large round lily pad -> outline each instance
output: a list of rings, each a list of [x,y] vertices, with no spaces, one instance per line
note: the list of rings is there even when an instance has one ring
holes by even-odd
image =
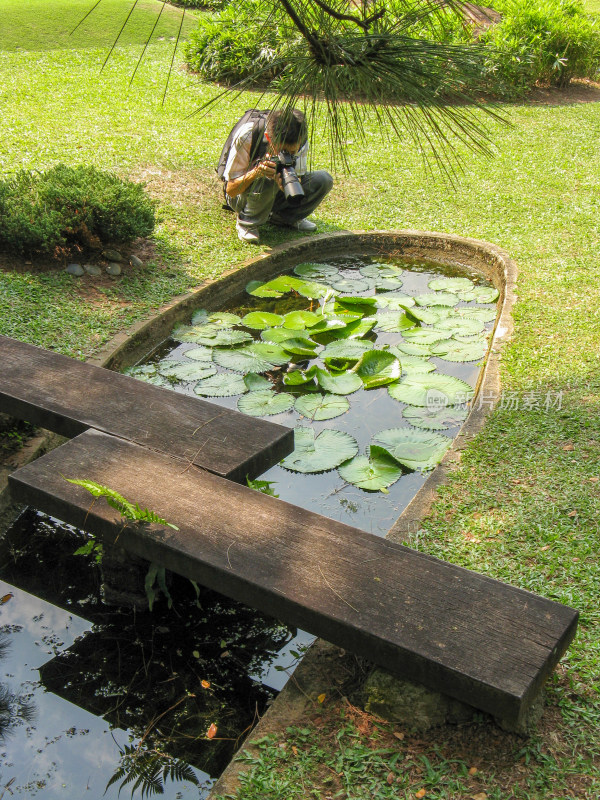
[[[474,301],[480,303],[491,303],[498,299],[499,294],[498,290],[493,287],[481,286],[475,286],[471,291],[458,292],[458,297],[462,300],[466,302]]]
[[[465,277],[443,277],[432,279],[428,284],[429,288],[435,291],[444,291],[452,293],[457,293],[463,291],[470,291],[474,285],[470,279]]]
[[[466,407],[452,406],[444,406],[428,408],[422,407],[406,406],[403,410],[403,417],[413,425],[420,428],[431,430],[444,430],[461,425],[467,417],[468,412]]]
[[[388,386],[388,392],[392,398],[410,405],[426,407],[436,407],[450,405],[459,405],[468,402],[474,395],[473,389],[465,382],[455,377],[438,373],[424,374],[411,374],[398,383]]]
[[[339,395],[329,394],[307,394],[297,398],[295,404],[295,408],[297,412],[308,419],[315,421],[321,421],[338,417],[345,413],[349,408],[349,401],[344,397]]]
[[[185,382],[196,381],[209,377],[215,374],[217,370],[213,364],[205,362],[184,362],[166,361],[160,363],[158,368],[161,375],[167,378]]]
[[[213,358],[216,363],[225,368],[236,372],[245,373],[251,372],[260,373],[271,369],[275,366],[279,366],[288,363],[290,357],[279,345],[274,343],[259,342],[241,348],[215,351]]]
[[[325,429],[316,437],[313,429],[308,427],[298,427],[294,429],[295,450],[281,462],[281,466],[289,470],[304,473],[317,473],[334,469],[358,453],[358,444],[351,435],[341,431],[329,429]]]
[[[342,339],[333,341],[324,348],[319,355],[325,362],[332,361],[354,362],[359,361],[363,354],[368,351],[373,349],[374,345],[373,342],[360,339]]]
[[[213,352],[212,348],[202,346],[200,347],[192,348],[185,351],[185,357],[200,362],[208,362],[212,361]]]
[[[350,394],[361,388],[363,384],[361,378],[353,372],[346,372],[339,375],[333,375],[325,370],[316,368],[315,373],[318,382],[322,389],[329,393],[344,395]]]
[[[330,279],[335,279],[339,274],[337,267],[327,264],[309,262],[297,265],[293,270],[295,274],[302,278],[319,282],[326,282]]]
[[[484,356],[487,349],[487,345],[485,339],[478,338],[474,341],[459,341],[455,339],[451,339],[443,340],[432,346],[432,353],[448,361],[457,362],[462,362],[475,361],[480,359]]]
[[[402,475],[403,471],[400,465],[383,449],[373,444],[370,449],[369,457],[362,455],[358,455],[338,468],[338,472],[344,481],[367,491],[381,491],[396,482]]]
[[[398,279],[403,272],[402,268],[390,264],[378,263],[374,263],[359,268],[359,271],[364,277],[377,279],[382,278],[393,278]]]
[[[415,301],[413,297],[400,293],[391,292],[376,295],[375,299],[376,303],[379,308],[386,308],[390,311],[401,311],[399,310],[410,308],[415,306]]]
[[[233,396],[246,393],[248,390],[242,376],[230,373],[220,373],[199,382],[194,388],[195,393],[202,396],[211,396],[218,397]]]
[[[242,318],[241,323],[245,326],[253,329],[262,330],[280,325],[283,323],[284,318],[280,315],[268,312],[254,311],[247,314]]]
[[[429,328],[416,328],[403,331],[403,338],[407,341],[419,345],[429,346],[447,337],[443,330],[441,331]]]
[[[376,329],[387,332],[403,332],[415,327],[416,324],[414,320],[409,319],[406,313],[402,312],[387,312],[377,316],[376,319],[377,320]]]
[[[449,292],[435,292],[433,293],[426,293],[415,296],[416,303],[421,306],[434,306],[438,305],[443,306],[454,306],[458,304],[459,300],[457,295]]]
[[[376,434],[373,438],[373,443],[383,448],[398,462],[409,469],[431,469],[440,462],[452,442],[451,438],[427,431],[416,430],[412,428],[392,428]]]
[[[294,404],[294,397],[284,392],[280,394],[268,389],[263,390],[251,391],[239,398],[237,405],[239,411],[248,415],[260,417],[282,413],[290,410]]]

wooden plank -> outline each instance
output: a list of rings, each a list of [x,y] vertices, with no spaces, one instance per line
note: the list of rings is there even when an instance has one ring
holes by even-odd
[[[186,470],[164,456],[90,430],[10,476],[15,497],[112,542],[117,538],[126,549],[365,657],[387,669],[420,682],[504,719],[519,721],[575,633],[578,613],[570,608],[447,563],[193,468]],[[91,506],[89,493],[66,482],[61,476],[87,478],[109,486],[179,526],[178,532],[161,526],[123,527],[118,515],[101,500]]]
[[[210,402],[151,385],[127,376],[36,347],[4,336],[0,336],[0,409],[14,417],[26,420],[67,437],[75,436],[89,428],[94,428],[182,459],[229,479],[244,482],[247,474],[253,477],[271,467],[293,450],[293,430],[267,421],[249,417],[233,410],[222,408]]]

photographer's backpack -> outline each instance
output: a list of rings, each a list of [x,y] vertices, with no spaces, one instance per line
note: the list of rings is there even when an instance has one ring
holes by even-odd
[[[242,126],[249,122],[253,122],[251,146],[250,151],[250,163],[264,155],[261,151],[261,147],[263,141],[267,118],[271,110],[248,109],[236,123],[230,132],[224,144],[216,169],[217,175],[223,180],[223,192],[225,197],[225,185],[224,174],[232,144]],[[223,208],[231,210],[225,201]]]

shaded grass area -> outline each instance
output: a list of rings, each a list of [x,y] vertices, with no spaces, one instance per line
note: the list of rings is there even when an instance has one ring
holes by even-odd
[[[426,175],[421,159],[409,142],[382,142],[374,119],[368,125],[368,142],[349,144],[352,175],[337,175],[334,190],[316,216],[320,230],[409,228],[450,232],[496,242],[519,262],[515,339],[503,352],[504,401],[466,452],[428,520],[409,544],[435,555],[577,607],[583,612],[579,635],[549,685],[547,723],[528,743],[501,737],[502,749],[487,754],[487,771],[478,784],[468,782],[462,765],[474,766],[469,742],[493,738],[494,725],[481,721],[460,738],[456,729],[444,728],[430,736],[410,739],[418,774],[406,767],[410,780],[394,784],[398,797],[412,797],[422,787],[430,797],[468,797],[484,791],[489,798],[595,798],[599,795],[600,705],[598,686],[600,639],[598,629],[599,573],[597,559],[600,506],[600,146],[597,103],[570,102],[567,94],[561,104],[505,106],[513,126],[492,128],[498,155],[489,161],[467,154],[458,190]],[[140,47],[120,48],[100,75],[106,52],[89,39],[79,49],[42,52],[49,44],[28,45],[39,52],[7,52],[7,38],[0,59],[0,173],[6,176],[21,168],[44,169],[59,163],[89,163],[147,183],[148,191],[159,200],[159,224],[155,237],[157,257],[113,283],[95,289],[92,277],[77,281],[61,271],[0,271],[0,333],[84,358],[116,332],[180,292],[293,235],[266,229],[263,247],[253,251],[236,239],[231,215],[221,210],[220,186],[212,170],[232,121],[259,99],[247,94],[202,119],[188,115],[216,92],[178,69],[163,108],[161,100],[173,42],[156,42],[129,89]],[[288,760],[275,761],[280,743],[265,743],[264,764],[251,764],[257,783],[244,789],[239,797],[294,797],[279,787],[255,789],[266,774],[292,785],[297,765],[292,746],[306,754],[306,796],[327,797],[332,785],[346,797],[367,797],[364,787],[379,787],[381,764],[362,758],[342,759],[356,738],[339,715],[344,711],[333,704],[330,725],[343,733],[321,737],[318,718],[307,720],[304,743],[286,744]],[[320,760],[348,776],[346,785],[316,767]],[[314,164],[324,166],[326,154],[317,141]],[[380,744],[364,733],[359,743],[372,751]],[[513,794],[506,788],[518,778]]]

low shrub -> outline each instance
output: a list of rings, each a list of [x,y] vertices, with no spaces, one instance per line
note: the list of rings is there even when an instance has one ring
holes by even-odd
[[[494,6],[503,16],[502,22],[489,28],[479,40],[491,49],[487,66],[488,78],[492,88],[501,82],[518,93],[522,93],[536,85],[564,87],[574,78],[595,78],[600,70],[600,20],[587,15],[581,0],[494,0]]]
[[[153,201],[147,196],[142,185],[122,180],[115,175],[89,166],[70,167],[60,164],[43,173],[20,171],[14,178],[0,182],[0,248],[19,255],[42,253],[57,255],[64,249],[74,245],[82,247],[100,247],[103,243],[128,241],[151,233],[155,223],[155,210]]]
[[[185,46],[185,59],[189,68],[206,80],[234,84],[261,70],[256,83],[265,84],[282,72],[284,66],[280,62],[278,51],[284,42],[290,43],[294,38],[299,38],[299,34],[283,12],[274,13],[272,7],[266,6],[258,0],[242,0],[227,6],[217,13],[204,15],[198,22],[198,27],[190,33],[188,41]]]
[[[480,65],[472,71],[469,84],[459,85],[465,93],[483,91],[496,96],[518,96],[537,85],[566,86],[572,78],[595,78],[600,70],[600,19],[586,14],[581,0],[494,0],[489,4],[502,14],[502,21],[477,34],[476,42],[472,27],[456,14],[449,13],[429,23],[419,22],[402,31],[408,36],[451,45],[472,43],[474,63]],[[243,0],[199,20],[198,28],[192,32],[186,47],[186,62],[205,79],[231,85],[261,71],[256,83],[266,85],[286,70],[278,54],[301,38],[283,11],[273,12],[272,6],[253,0]],[[431,76],[431,81],[439,85],[439,94],[442,98],[453,73],[450,64]],[[392,0],[386,7],[387,18],[400,20],[406,12],[407,0]],[[348,70],[348,94],[361,93]]]

